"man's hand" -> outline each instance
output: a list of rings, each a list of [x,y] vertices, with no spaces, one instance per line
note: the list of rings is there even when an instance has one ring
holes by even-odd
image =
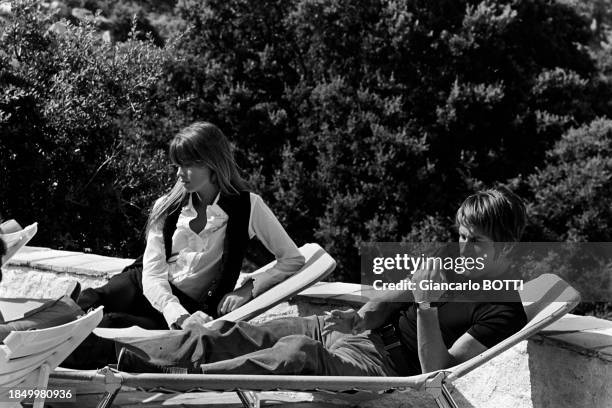
[[[357,313],[362,317],[364,330],[373,330],[384,326],[401,305],[402,303],[394,302],[390,303],[374,301],[370,301],[362,306]]]
[[[236,309],[246,303],[253,298],[252,292],[253,288],[253,281],[251,280],[246,283],[246,284],[239,288],[225,295],[221,300],[218,307],[217,311],[219,315],[224,315]]]
[[[213,318],[207,314],[201,311],[196,311],[196,312],[187,317],[180,323],[180,317],[177,323],[182,329],[188,329],[194,327],[201,327],[205,324],[213,320]]]
[[[415,289],[413,291],[414,300],[416,303],[425,302],[435,302],[439,300],[445,291],[441,290],[432,290],[434,289],[425,290],[421,289],[421,282],[427,281],[427,286],[430,287],[434,284],[448,282],[448,281],[444,272],[437,269],[422,269],[415,272],[411,279],[416,285]]]
[[[337,331],[345,333],[356,334],[365,330],[365,321],[359,313],[353,309],[349,309],[344,311],[340,310],[333,310],[330,312],[326,313],[327,315],[324,319],[325,324],[323,329],[322,334],[326,334],[332,331]]]

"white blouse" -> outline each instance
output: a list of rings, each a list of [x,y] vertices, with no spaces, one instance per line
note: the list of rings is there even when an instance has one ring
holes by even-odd
[[[182,315],[189,314],[172,293],[169,281],[187,295],[195,299],[200,297],[206,277],[219,271],[228,217],[218,204],[219,194],[213,203],[206,208],[207,221],[203,230],[198,235],[189,226],[189,222],[198,216],[190,198],[178,217],[177,226],[172,238],[172,256],[167,262],[166,257],[162,225],[153,226],[148,234],[143,260],[142,282],[144,295],[156,309],[162,313],[169,327]],[[256,236],[275,257],[277,262],[273,268],[253,278],[253,296],[255,297],[299,270],[304,265],[305,260],[294,243],[270,209],[258,194],[250,193],[250,215],[248,227],[249,238]]]

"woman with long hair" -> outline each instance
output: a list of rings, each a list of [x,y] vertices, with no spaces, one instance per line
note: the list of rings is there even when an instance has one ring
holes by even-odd
[[[180,328],[187,324],[204,323],[233,310],[300,269],[304,263],[304,258],[272,212],[259,195],[248,191],[247,183],[241,178],[228,140],[218,127],[208,122],[197,122],[183,129],[172,139],[169,149],[170,160],[177,168],[177,182],[171,190],[156,201],[148,218],[146,247],[143,257],[114,277],[104,287],[84,290],[77,303],[85,310],[100,305],[105,305],[105,318],[102,325],[109,327],[124,327],[136,324],[149,329]],[[275,267],[250,279],[239,288],[234,289],[240,272],[249,239],[258,238],[277,260]]]

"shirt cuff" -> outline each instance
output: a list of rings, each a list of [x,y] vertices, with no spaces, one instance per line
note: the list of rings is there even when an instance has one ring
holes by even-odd
[[[176,302],[170,302],[163,308],[163,315],[166,321],[169,328],[171,328],[173,323],[177,321],[179,317],[186,314],[190,314],[180,303]]]

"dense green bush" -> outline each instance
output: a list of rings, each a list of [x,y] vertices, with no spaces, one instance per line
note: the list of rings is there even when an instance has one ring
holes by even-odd
[[[612,209],[610,202],[612,195],[612,119],[599,119],[580,127],[569,129],[548,153],[545,165],[525,180],[533,196],[530,212],[532,222],[532,236],[548,241],[591,242],[612,242]]]
[[[40,221],[39,243],[62,248],[88,248],[105,253],[124,253],[134,246],[140,246],[141,213],[147,208],[167,177],[167,172],[155,164],[159,159],[158,145],[152,150],[140,139],[141,123],[151,120],[149,116],[162,96],[157,93],[164,66],[172,57],[172,47],[161,49],[149,43],[132,39],[114,44],[103,42],[91,23],[76,27],[68,23],[51,26],[53,21],[36,2],[13,2],[12,14],[2,29],[0,60],[0,152],[2,196],[0,206],[9,215],[23,221]]]
[[[298,241],[317,239],[339,259],[338,279],[357,279],[359,242],[448,238],[454,211],[466,194],[481,186],[532,172],[545,159],[545,153],[568,127],[593,119],[602,109],[596,100],[601,89],[595,65],[585,47],[593,35],[585,21],[570,6],[542,1],[333,1],[182,1],[176,7],[180,16],[194,27],[182,44],[200,68],[183,73],[191,76],[189,93],[202,112],[218,121],[237,143],[245,170],[257,174],[257,187],[272,204]]]
[[[517,186],[530,201],[529,210],[530,225],[527,234],[527,240],[540,241],[583,242],[612,242],[612,208],[609,204],[612,200],[612,120],[600,118],[591,122],[567,131],[548,153],[544,164],[533,174],[518,181]],[[571,282],[583,282],[583,300],[602,299],[602,295],[590,297],[588,291],[609,287],[610,273],[609,254],[603,254],[602,258],[590,258],[583,247],[578,246],[573,254],[567,255],[562,259],[563,263],[556,263],[550,260],[535,262],[535,269],[546,267],[548,272],[556,273],[569,278]],[[599,302],[591,303],[581,303],[576,313],[594,314],[603,317],[612,318],[612,303]],[[607,262],[608,264],[597,266],[595,260]]]
[[[540,170],[553,165],[562,135],[607,113],[611,85],[588,49],[595,35],[573,6],[542,0],[431,1],[427,0],[179,0],[172,21],[188,28],[162,46],[131,37],[124,43],[108,44],[98,40],[91,26],[69,27],[63,36],[46,31],[51,21],[31,3],[22,3],[3,32],[1,126],[2,183],[10,193],[0,204],[20,219],[41,221],[44,228],[38,243],[69,247],[83,246],[135,256],[141,241],[138,232],[153,198],[169,185],[164,156],[166,142],[179,127],[203,118],[218,124],[236,145],[238,161],[254,188],[268,201],[298,243],[317,240],[340,262],[334,279],[358,280],[359,243],[369,241],[450,240],[454,213],[463,198],[475,189],[514,178],[516,187],[528,197],[558,182]],[[566,240],[571,235],[560,226],[572,212],[564,201],[549,227],[543,220],[545,207],[531,209],[539,224],[531,232]],[[581,239],[593,219],[586,215],[574,229]],[[15,63],[18,50],[29,49],[31,64]],[[106,1],[101,9],[112,16],[114,2]],[[585,194],[585,204],[599,193]]]

